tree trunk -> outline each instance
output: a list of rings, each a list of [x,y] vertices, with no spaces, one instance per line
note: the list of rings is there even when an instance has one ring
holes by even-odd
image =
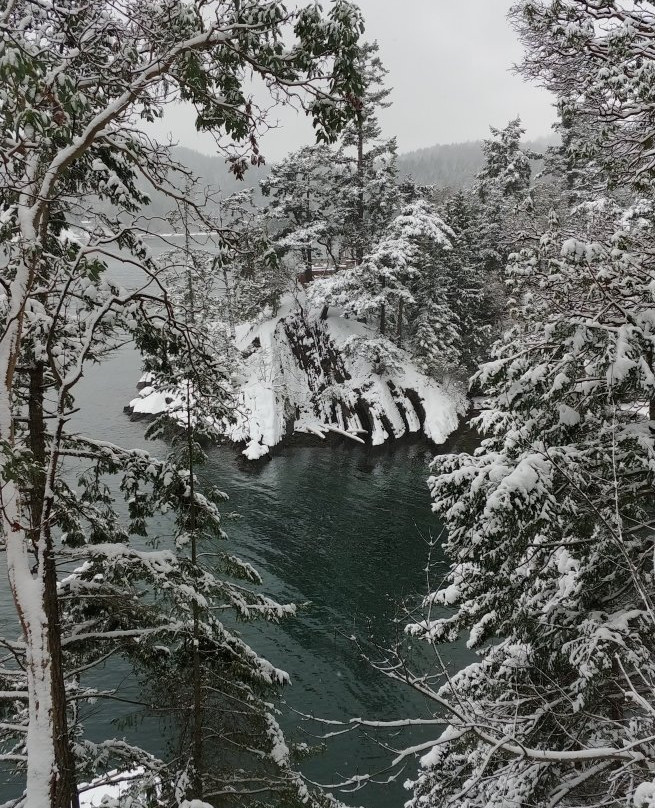
[[[190,237],[188,217],[188,204],[185,202],[183,206],[183,221],[185,237],[185,250],[184,248],[186,266],[185,268],[186,274],[188,309],[188,315],[187,319],[189,323],[194,324],[196,312],[195,307],[195,298],[193,280],[193,263],[190,245]]]
[[[37,562],[35,574],[32,570],[34,558],[29,552],[31,543],[24,524],[25,514],[20,491],[11,475],[6,475],[6,464],[11,461],[8,455],[0,467],[0,494],[2,533],[5,540],[7,571],[10,588],[25,641],[25,660],[28,706],[28,727],[26,737],[26,747],[28,751],[24,808],[42,808],[51,804],[51,784],[55,774],[55,757],[52,719],[52,685],[47,623],[44,607],[44,591],[42,541],[37,544]],[[14,377],[20,350],[25,308],[35,273],[38,256],[33,247],[37,242],[35,215],[24,214],[21,223],[21,236],[25,245],[23,254],[30,257],[19,262],[12,285],[6,317],[7,326],[0,340],[0,438],[11,452],[14,444],[13,411]],[[30,198],[24,193],[19,203],[25,211],[29,208]]]
[[[44,606],[44,590],[42,544],[38,544],[36,572],[32,572],[33,559],[28,549],[31,543],[23,524],[23,509],[21,505],[21,494],[13,480],[5,477],[2,481],[2,514],[4,519],[3,530],[6,543],[7,568],[10,587],[25,641],[25,665],[27,681],[28,711],[28,726],[26,738],[26,747],[28,751],[26,782],[25,808],[41,808],[52,805],[52,784],[55,777],[55,757],[52,714],[52,684],[47,622]],[[3,436],[11,433],[11,399],[8,388],[3,386],[0,401],[0,420]]]
[[[308,245],[306,249],[306,264],[305,277],[306,283],[310,283],[314,280],[313,265],[313,253],[311,245]]]
[[[203,794],[203,769],[202,704],[202,675],[200,659],[200,632],[199,628],[200,614],[199,606],[194,598],[192,610],[193,616],[193,628],[192,639],[193,643],[192,660],[193,714],[192,757],[193,764],[192,797],[198,800],[202,800]],[[194,570],[198,567],[195,498],[194,464],[193,455],[193,425],[191,415],[191,384],[187,380],[187,440],[189,483],[189,532],[191,539],[191,559]]]
[[[63,657],[61,642],[61,624],[57,586],[56,562],[49,520],[43,520],[46,485],[46,435],[43,406],[44,394],[44,378],[43,365],[39,362],[29,373],[29,397],[28,410],[29,444],[35,462],[32,473],[30,506],[31,518],[30,532],[33,545],[43,542],[43,567],[44,581],[43,602],[46,619],[51,681],[52,709],[52,723],[56,769],[51,782],[51,808],[79,808],[74,756],[72,752],[68,729],[66,696]]]
[[[314,280],[313,267],[313,262],[312,247],[310,242],[305,249],[305,260],[306,264],[305,271],[305,283],[310,283]],[[309,180],[308,176],[308,183],[306,191],[306,208],[305,215],[307,224],[311,223],[311,202]]]
[[[44,607],[44,590],[41,563],[38,567],[36,575],[32,575],[25,532],[19,528],[7,535],[6,550],[9,580],[14,601],[21,624],[26,645],[25,663],[27,678],[28,704],[28,728],[26,738],[26,747],[28,751],[25,800],[23,808],[41,808],[53,805],[53,784],[56,779],[54,741],[52,714],[52,693],[51,662],[48,644],[48,629]],[[4,489],[5,495],[18,496],[16,489],[6,485]]]
[[[397,335],[397,343],[399,347],[402,347],[403,333],[403,316],[404,302],[402,298],[398,301],[398,312]]]
[[[649,404],[649,419],[651,422],[655,422],[655,393],[650,395]],[[647,359],[648,365],[650,370],[653,371],[654,362],[653,349],[649,348],[647,352]],[[653,431],[653,427],[651,427],[651,431]]]
[[[357,265],[362,264],[364,256],[364,177],[364,148],[363,117],[360,111],[357,117],[357,133],[358,137],[357,150],[357,178],[358,192],[356,214],[356,230],[355,261]]]
[[[230,334],[233,340],[236,338],[233,294],[226,268],[223,266],[222,271],[225,289],[225,294]]]

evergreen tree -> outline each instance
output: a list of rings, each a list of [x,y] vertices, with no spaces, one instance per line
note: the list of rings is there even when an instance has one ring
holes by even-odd
[[[477,177],[475,187],[483,208],[480,218],[480,234],[487,272],[501,276],[509,253],[520,248],[525,236],[525,214],[531,211],[533,203],[530,193],[531,183],[531,168],[529,156],[521,147],[521,140],[524,134],[520,119],[516,117],[502,131],[490,126],[492,138],[483,141],[482,148],[485,159],[484,167]]]
[[[583,164],[606,188],[629,187],[650,196],[652,192],[652,111],[654,103],[651,52],[654,35],[650,3],[631,4],[622,0],[612,0],[596,5],[581,2],[558,2],[541,0],[537,2],[518,2],[513,7],[510,16],[526,46],[526,55],[521,69],[524,74],[542,83],[556,94],[563,127],[576,129],[573,138],[565,137],[568,157]]]
[[[160,268],[158,275],[174,308],[176,318],[187,325],[198,327],[205,332],[211,331],[215,344],[217,354],[229,354],[228,337],[223,319],[229,319],[230,287],[220,278],[221,255],[224,251],[228,234],[222,229],[221,220],[205,211],[198,217],[190,201],[185,200],[179,205],[180,209],[167,217],[173,226],[180,230],[184,238],[183,243],[177,248],[164,252],[157,261]],[[192,188],[187,188],[187,194],[193,202]],[[212,226],[213,231],[203,232],[200,228]]]
[[[365,255],[379,238],[396,211],[398,201],[397,190],[396,139],[383,140],[377,116],[378,111],[389,106],[388,97],[391,91],[382,84],[387,73],[378,55],[379,46],[374,42],[361,45],[359,59],[361,72],[364,78],[364,93],[355,102],[354,117],[342,134],[337,162],[345,168],[338,191],[340,212],[342,252],[360,265]]]
[[[304,281],[310,283],[313,279],[313,266],[315,261],[329,261],[335,268],[338,262],[337,223],[334,210],[338,204],[338,190],[339,162],[327,145],[305,147],[289,156],[272,168],[270,174],[261,184],[264,195],[272,200],[265,211],[272,224],[277,226],[277,241],[279,250],[297,257],[304,270]]]
[[[568,116],[566,154],[575,157],[575,164],[560,163],[575,207],[553,211],[536,244],[514,251],[508,263],[511,326],[476,377],[492,405],[475,422],[486,438],[477,453],[437,457],[431,484],[436,509],[448,528],[447,548],[452,564],[446,584],[427,599],[427,617],[409,629],[434,644],[464,636],[481,658],[430,693],[451,723],[426,756],[414,788],[414,805],[528,805],[651,806],[655,793],[650,764],[654,754],[652,686],[655,674],[652,548],[655,388],[653,357],[653,222],[652,177],[644,144],[650,130],[648,77],[653,69],[642,56],[653,38],[652,13],[644,4],[524,1],[512,10],[529,50],[526,69],[558,93]],[[647,195],[626,200],[630,187]],[[623,185],[613,197],[607,194],[620,179]]]
[[[140,526],[141,486],[149,484],[156,490],[181,478],[143,453],[121,449],[69,431],[76,390],[87,362],[99,360],[131,334],[147,349],[165,337],[191,363],[216,362],[206,347],[207,336],[174,318],[168,296],[157,279],[158,267],[140,236],[139,210],[148,202],[141,182],[179,197],[169,176],[173,166],[168,150],[139,131],[137,120],[155,120],[173,95],[195,103],[198,129],[225,132],[235,143],[229,154],[234,172],[242,175],[248,162],[260,160],[255,135],[256,113],[240,80],[247,65],[273,87],[303,86],[319,139],[332,140],[351,113],[343,99],[362,92],[355,62],[361,21],[358,12],[347,2],[335,2],[325,17],[316,5],[289,13],[279,3],[233,2],[197,5],[172,0],[156,3],[106,3],[96,0],[77,6],[16,0],[0,10],[1,162],[0,224],[3,277],[1,289],[0,376],[1,525],[11,590],[22,634],[19,646],[24,688],[2,699],[28,705],[1,730],[9,739],[21,735],[21,754],[6,758],[26,768],[25,808],[77,808],[77,777],[122,756],[147,762],[146,754],[112,741],[98,745],[84,743],[71,719],[68,653],[82,644],[129,640],[131,629],[111,628],[124,614],[108,615],[110,603],[132,603],[142,592],[139,575],[151,590],[177,574],[179,564],[162,552],[146,555],[126,542]],[[95,564],[104,581],[117,580],[134,591],[101,604],[100,615],[89,624],[69,622],[59,596],[58,577],[62,561]],[[131,525],[122,528],[101,473],[120,474],[125,491],[134,490]],[[110,280],[106,255],[118,253],[134,271],[134,289],[127,290]],[[87,459],[95,466],[78,492],[67,483],[63,465]],[[293,45],[284,45],[289,23],[294,35]],[[153,634],[160,630],[158,613],[152,612]],[[77,223],[81,232],[73,238],[69,228]]]
[[[520,118],[516,117],[502,130],[490,127],[492,138],[483,141],[482,148],[486,163],[477,178],[480,197],[484,200],[492,197],[496,199],[520,198],[526,194],[530,187],[531,171],[529,156],[521,149],[521,140],[525,132],[521,125]]]
[[[456,312],[459,334],[459,362],[464,368],[472,372],[487,355],[492,335],[497,331],[505,298],[505,291],[495,274],[489,271],[485,258],[485,254],[482,221],[484,210],[475,194],[471,192],[459,191],[443,204],[443,214],[454,234],[452,241],[453,249],[447,256],[448,272],[451,279],[449,301],[452,310]]]
[[[260,619],[276,622],[295,613],[295,606],[280,604],[253,589],[262,582],[256,569],[219,546],[226,540],[218,508],[227,495],[213,488],[202,491],[197,470],[207,458],[200,444],[216,437],[215,425],[225,418],[228,399],[217,390],[217,380],[222,378],[220,367],[188,362],[188,356],[169,340],[150,342],[146,365],[158,389],[173,391],[171,407],[149,428],[148,437],[165,437],[172,442],[172,453],[166,464],[170,478],[154,488],[154,500],[139,486],[128,490],[132,500],[148,504],[149,514],[169,508],[175,515],[176,528],[170,546],[177,563],[170,565],[151,605],[168,617],[161,621],[162,629],[168,623],[174,630],[146,634],[133,655],[156,713],[168,717],[167,724],[175,738],[173,764],[166,767],[159,779],[162,805],[173,805],[182,798],[204,800],[211,803],[240,805],[253,794],[266,794],[266,805],[323,805],[330,801],[310,791],[292,765],[292,753],[282,732],[271,700],[290,678],[258,654],[238,635],[237,622]],[[208,353],[215,354],[214,345],[208,344]]]
[[[400,346],[407,344],[415,353],[425,370],[457,363],[459,335],[456,316],[450,305],[452,298],[448,259],[452,246],[453,233],[440,217],[435,206],[424,199],[418,198],[406,203],[386,229],[386,233],[365,256],[362,263],[346,269],[329,279],[314,284],[310,291],[311,300],[339,307],[344,314],[359,318],[373,318],[382,338],[378,351],[389,340]]]
[[[235,324],[254,320],[262,314],[274,315],[277,311],[283,294],[295,286],[296,276],[283,262],[279,242],[271,227],[268,213],[258,208],[253,201],[253,191],[249,189],[235,193],[221,201],[217,218],[217,224],[221,237],[219,248],[214,253],[212,266],[216,286],[219,291],[219,319],[227,323],[231,339],[235,338]]]
[[[648,294],[639,299],[634,293],[653,270],[633,260],[642,249],[640,235],[620,228],[605,243],[563,239],[555,230],[544,234],[542,249],[515,256],[510,268],[519,304],[516,326],[495,349],[494,361],[483,367],[478,380],[493,406],[478,422],[487,438],[478,454],[437,457],[432,487],[436,508],[449,529],[447,548],[453,563],[447,586],[432,597],[434,603],[455,607],[455,613],[414,626],[413,631],[435,643],[468,634],[468,646],[479,650],[481,660],[450,679],[438,694],[453,710],[452,728],[437,745],[429,767],[417,782],[416,795],[436,804],[465,789],[472,804],[487,805],[512,800],[545,806],[558,796],[596,805],[602,792],[604,804],[620,804],[634,786],[640,755],[651,754],[648,738],[652,729],[648,710],[629,708],[625,692],[640,692],[639,677],[650,679],[653,656],[649,572],[645,566],[651,542],[646,492],[651,490],[652,438],[638,402],[652,399],[651,339],[642,315],[652,307]],[[621,753],[635,743],[640,752]]]

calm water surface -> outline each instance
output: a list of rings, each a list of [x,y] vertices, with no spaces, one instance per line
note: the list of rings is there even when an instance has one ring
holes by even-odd
[[[294,740],[315,743],[323,728],[317,723],[300,719],[299,713],[346,721],[359,716],[374,720],[430,716],[430,705],[405,685],[390,681],[364,660],[350,637],[388,647],[406,621],[404,609],[416,605],[425,591],[429,541],[440,535],[441,526],[431,512],[426,480],[434,450],[422,443],[399,443],[379,450],[352,444],[333,446],[293,446],[279,452],[269,461],[251,465],[229,447],[213,447],[201,476],[230,495],[225,508],[240,515],[225,523],[230,549],[256,566],[264,577],[263,590],[280,600],[305,605],[297,617],[276,626],[251,624],[243,628],[247,639],[261,653],[291,674],[292,686],[286,689],[283,725]],[[139,359],[128,346],[115,359],[89,373],[81,409],[80,428],[127,446],[142,446],[165,453],[166,446],[143,441],[144,422],[131,422],[121,411],[122,403],[134,395],[134,380],[139,374]],[[429,730],[368,736],[360,731],[329,740],[326,752],[304,763],[304,773],[321,783],[333,783],[351,775],[383,770],[393,756],[380,742],[397,750],[430,738]],[[340,795],[347,803],[375,808],[400,807],[408,795],[401,783],[416,772],[416,763],[411,761],[396,783],[388,785],[370,785],[354,794]],[[129,715],[129,707],[118,712],[113,704],[109,709],[96,708],[93,719],[98,738],[111,734],[116,714]],[[137,735],[156,752],[162,748],[159,725],[145,720]],[[462,648],[446,648],[446,657],[455,669],[471,659]],[[472,436],[463,433],[448,449],[465,450],[472,446]],[[436,578],[446,570],[445,559],[439,551],[431,557]],[[429,669],[429,654],[415,648],[416,663]],[[117,671],[111,670],[99,684],[112,685]],[[127,685],[137,697],[138,688],[125,671]]]
[[[298,616],[277,627],[247,625],[244,630],[246,638],[261,653],[291,674],[292,684],[285,693],[283,726],[294,740],[314,743],[322,727],[300,718],[299,713],[346,721],[356,715],[375,720],[430,716],[430,705],[406,686],[389,680],[364,661],[349,636],[387,647],[406,621],[403,604],[415,605],[426,590],[427,542],[440,535],[440,525],[431,512],[426,480],[433,451],[423,443],[403,443],[377,451],[354,444],[332,447],[289,447],[261,465],[246,464],[231,447],[211,448],[203,476],[231,496],[226,508],[241,515],[225,524],[230,549],[256,565],[264,579],[264,591],[278,599],[306,604]],[[140,374],[139,357],[127,345],[104,364],[89,369],[78,397],[80,409],[76,425],[80,431],[127,446],[147,448],[155,453],[166,453],[166,446],[143,440],[144,424],[131,422],[121,409],[135,394],[135,382]],[[372,737],[358,731],[329,740],[326,752],[304,763],[305,774],[319,782],[332,783],[351,775],[383,770],[394,754],[380,747],[380,741],[398,750],[431,737],[425,731]],[[91,737],[126,736],[158,752],[165,747],[159,724],[153,719],[130,725],[131,706],[102,702],[89,710],[85,723]],[[338,794],[346,803],[374,808],[401,806],[408,796],[401,783],[416,772],[416,760],[411,760],[396,782],[390,785],[371,785],[352,794]],[[124,694],[138,698],[138,684],[128,669],[114,665],[96,674],[98,686],[115,686],[117,676],[124,679]],[[456,669],[471,659],[462,648],[444,649],[450,664]],[[472,438],[464,433],[449,449],[470,450]],[[429,656],[421,649],[414,651],[418,665],[429,665]],[[446,569],[443,557],[433,556],[436,577]],[[16,785],[0,784],[0,799],[15,792]]]

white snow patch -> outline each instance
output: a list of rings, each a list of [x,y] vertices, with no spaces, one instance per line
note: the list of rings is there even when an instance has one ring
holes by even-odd
[[[406,352],[391,347],[402,359],[402,367],[377,369],[365,352],[356,350],[357,340],[379,339],[379,335],[360,322],[340,316],[339,310],[332,308],[326,320],[321,320],[317,311],[300,316],[293,297],[287,296],[276,317],[257,323],[237,327],[236,346],[244,357],[240,370],[234,419],[220,426],[220,431],[230,440],[244,445],[243,454],[249,459],[260,459],[292,432],[311,433],[323,438],[330,431],[360,442],[367,432],[373,445],[421,431],[436,444],[443,443],[455,429],[467,407],[463,391],[454,384],[440,384],[421,373]],[[170,397],[151,387],[152,377],[142,377],[144,387],[130,405],[134,415],[158,415],[169,407]],[[362,412],[369,423],[362,423]]]
[[[643,782],[635,790],[633,796],[633,802],[636,808],[655,808],[655,782]]]
[[[130,788],[134,785],[134,781],[144,774],[144,767],[139,767],[123,773],[115,770],[102,777],[95,780],[88,784],[81,784],[79,790],[80,808],[100,808],[107,805],[113,805],[115,800],[120,806],[122,800],[128,793]]]

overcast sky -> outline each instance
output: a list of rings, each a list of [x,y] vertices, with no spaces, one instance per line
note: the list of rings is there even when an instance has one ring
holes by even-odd
[[[392,106],[380,115],[385,136],[397,136],[400,153],[435,144],[481,139],[487,135],[489,124],[501,127],[518,114],[525,124],[528,139],[548,134],[554,118],[551,95],[511,72],[512,65],[521,59],[522,48],[506,19],[511,0],[358,0],[366,21],[365,39],[379,41],[381,59],[388,70],[388,86],[392,87]],[[271,113],[279,127],[267,134],[260,144],[268,162],[275,161],[312,140],[311,126],[307,118],[289,109]],[[167,113],[164,123],[157,126],[159,134],[169,133],[183,145],[210,153],[215,152],[210,136],[195,133],[192,113],[179,107]]]

